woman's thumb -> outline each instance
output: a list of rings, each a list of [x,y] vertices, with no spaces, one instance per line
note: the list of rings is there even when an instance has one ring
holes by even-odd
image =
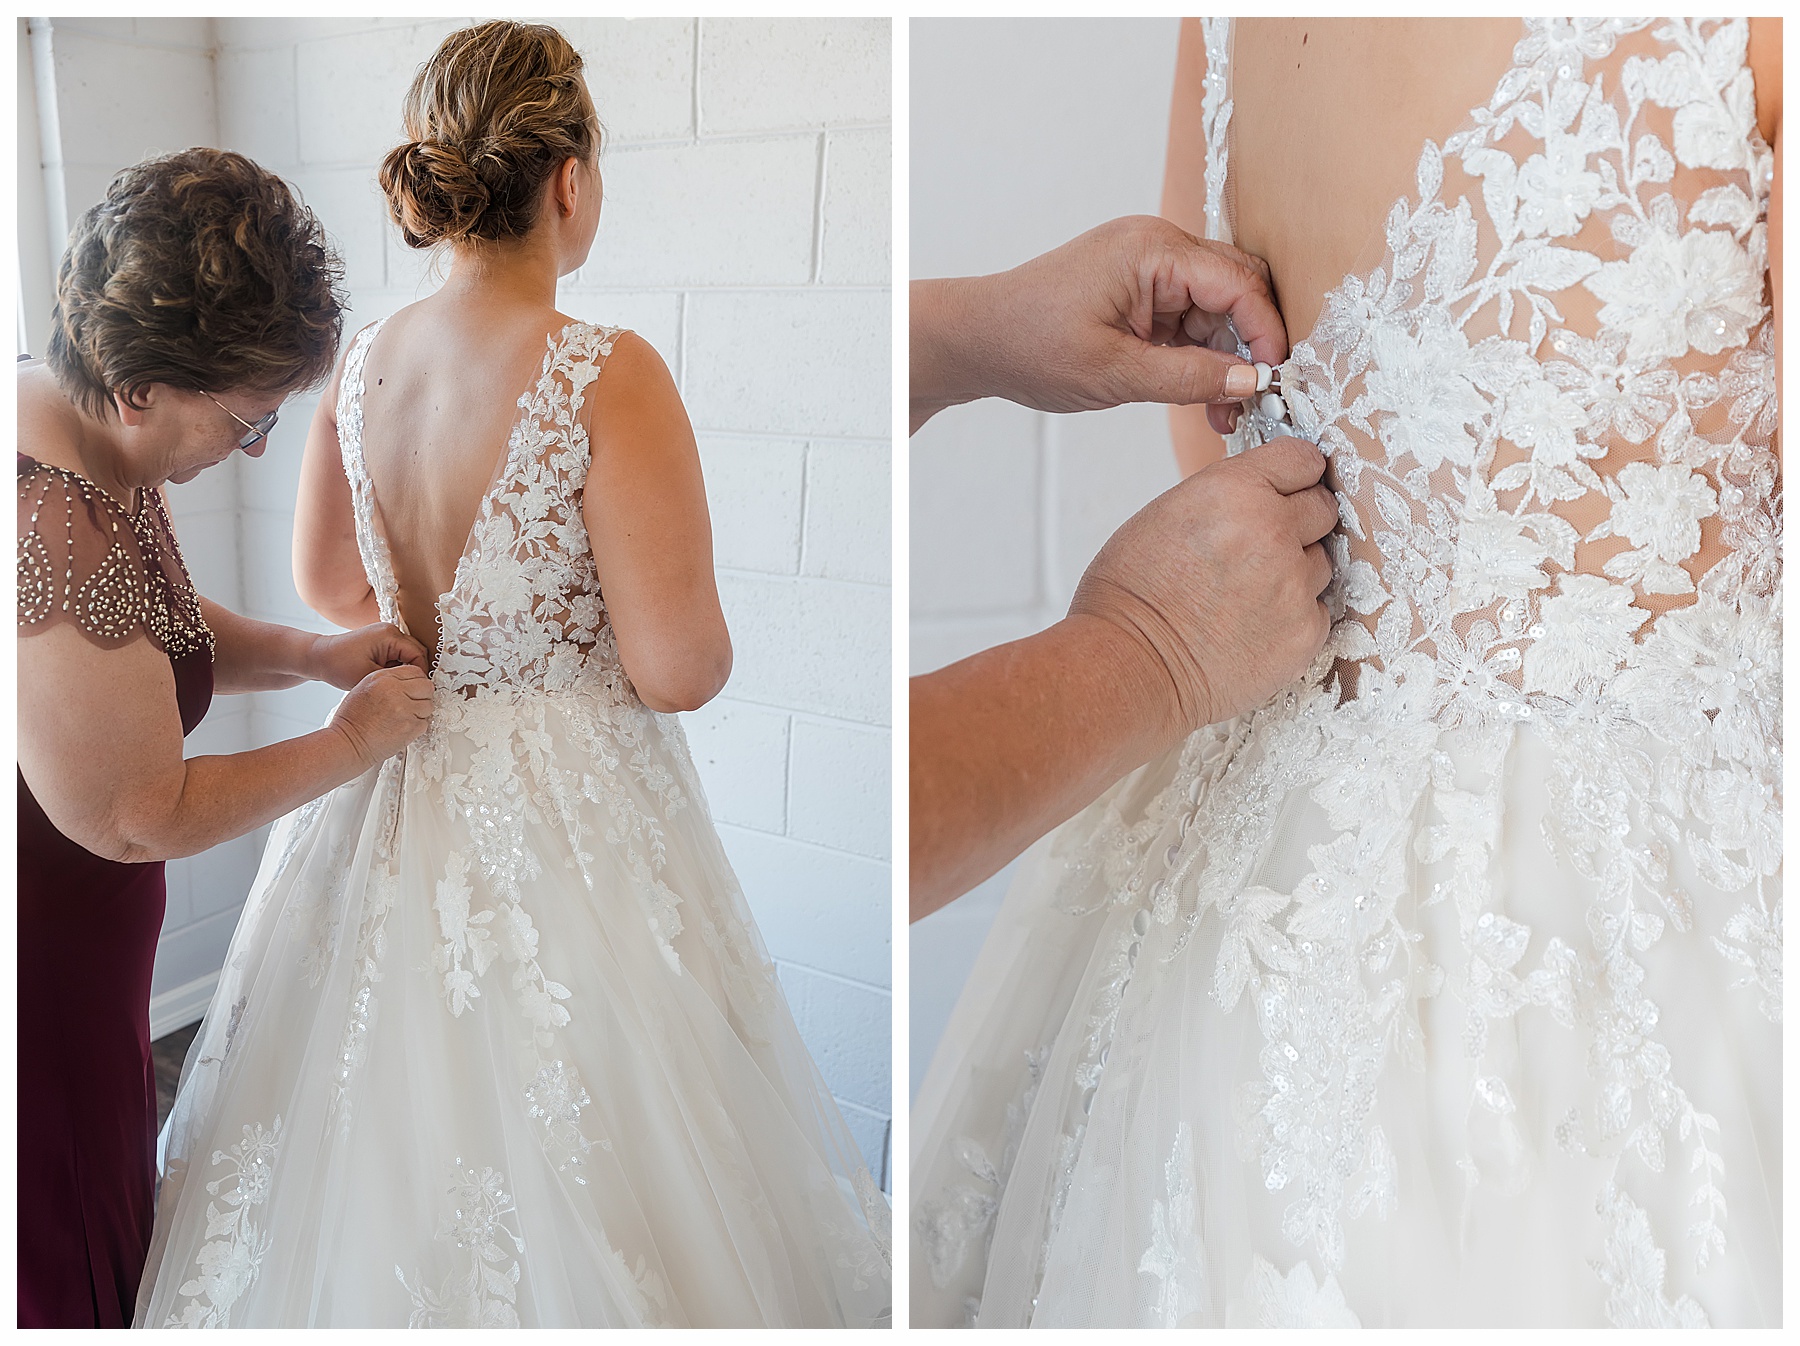
[[[1138,348],[1134,358],[1118,372],[1120,400],[1184,405],[1240,402],[1248,399],[1256,393],[1257,375],[1254,366],[1230,355],[1200,346],[1164,346],[1132,341]]]

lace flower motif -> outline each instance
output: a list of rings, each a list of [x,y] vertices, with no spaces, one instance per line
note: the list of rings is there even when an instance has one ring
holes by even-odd
[[[504,1176],[492,1167],[464,1167],[458,1158],[456,1180],[448,1189],[450,1211],[439,1219],[435,1238],[451,1247],[452,1268],[435,1288],[426,1283],[423,1273],[415,1273],[416,1285],[397,1264],[394,1273],[413,1302],[408,1327],[516,1328],[521,1325],[516,1306],[522,1269],[516,1255],[524,1252],[524,1239],[506,1221],[517,1212],[511,1196],[504,1190]]]
[[[1578,137],[1554,132],[1545,140],[1543,152],[1529,157],[1517,174],[1520,203],[1517,218],[1521,234],[1526,237],[1558,237],[1575,235],[1604,192],[1601,177],[1589,169],[1587,147]]]
[[[162,1325],[168,1328],[228,1328],[231,1308],[253,1286],[273,1239],[257,1222],[256,1210],[268,1201],[282,1140],[282,1120],[278,1115],[269,1128],[245,1124],[239,1144],[213,1154],[212,1164],[231,1163],[233,1172],[208,1182],[206,1192],[219,1197],[222,1204],[207,1203],[207,1241],[196,1256],[195,1275],[178,1287],[178,1295],[191,1298]]]
[[[1648,613],[1632,606],[1631,590],[1594,575],[1565,573],[1558,576],[1557,592],[1543,603],[1540,615],[1541,630],[1524,655],[1524,685],[1527,690],[1574,699],[1584,687],[1608,680],[1632,651],[1634,634],[1648,619]]]
[[[1349,1307],[1335,1277],[1328,1274],[1321,1285],[1308,1262],[1301,1260],[1284,1276],[1261,1255],[1254,1255],[1242,1297],[1234,1302],[1228,1312],[1229,1327],[1284,1328],[1361,1328],[1360,1320]]]
[[[1692,349],[1711,356],[1744,343],[1763,315],[1763,278],[1743,245],[1727,231],[1699,229],[1680,234],[1669,228],[1653,228],[1625,260],[1605,263],[1583,283],[1602,303],[1599,315],[1602,325],[1627,337],[1627,359],[1640,364],[1679,358]]]
[[[1490,414],[1490,405],[1475,384],[1469,343],[1464,333],[1434,312],[1429,314],[1416,334],[1397,324],[1384,324],[1369,334],[1373,363],[1365,378],[1369,398],[1390,414],[1388,429],[1393,454],[1411,456],[1423,468],[1434,471],[1446,461],[1465,468],[1473,463],[1478,438],[1472,429]]]

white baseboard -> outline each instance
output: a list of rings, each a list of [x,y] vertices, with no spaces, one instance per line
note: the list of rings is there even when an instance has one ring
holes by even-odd
[[[150,1004],[150,1037],[154,1040],[201,1020],[209,1006],[218,982],[219,975],[216,971],[152,997]]]

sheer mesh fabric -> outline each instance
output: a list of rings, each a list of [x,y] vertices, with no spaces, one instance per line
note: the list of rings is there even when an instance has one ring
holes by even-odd
[[[1332,653],[1344,663],[1389,660],[1408,650],[1459,662],[1473,684],[1569,698],[1604,681],[1671,608],[1773,595],[1779,520],[1772,327],[1766,297],[1766,206],[1774,159],[1757,129],[1745,23],[1604,20],[1535,25],[1489,99],[1439,146],[1428,141],[1418,161],[1416,195],[1396,202],[1386,220],[1377,264],[1342,281],[1283,369],[1292,428],[1327,450],[1341,507],[1336,609],[1362,618],[1337,630]],[[1208,139],[1209,222],[1229,223],[1228,89],[1219,90],[1221,137]],[[1227,82],[1229,21],[1213,20],[1207,36]],[[1272,434],[1272,420],[1250,416],[1245,439]]]
[[[127,513],[99,486],[72,471],[37,461],[22,453],[18,455],[18,634],[25,637],[57,625],[72,625],[94,644],[111,649],[143,635],[174,660],[213,645],[159,490],[139,490],[136,514]]]

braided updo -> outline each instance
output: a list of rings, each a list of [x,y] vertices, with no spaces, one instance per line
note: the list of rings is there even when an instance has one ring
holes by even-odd
[[[600,142],[600,127],[582,77],[583,59],[566,38],[551,26],[496,20],[458,31],[447,37],[414,79],[404,104],[404,128],[409,140],[388,153],[378,176],[392,213],[409,247],[424,248],[447,242],[495,241],[523,237],[535,224],[544,184],[566,158],[592,161]]]

